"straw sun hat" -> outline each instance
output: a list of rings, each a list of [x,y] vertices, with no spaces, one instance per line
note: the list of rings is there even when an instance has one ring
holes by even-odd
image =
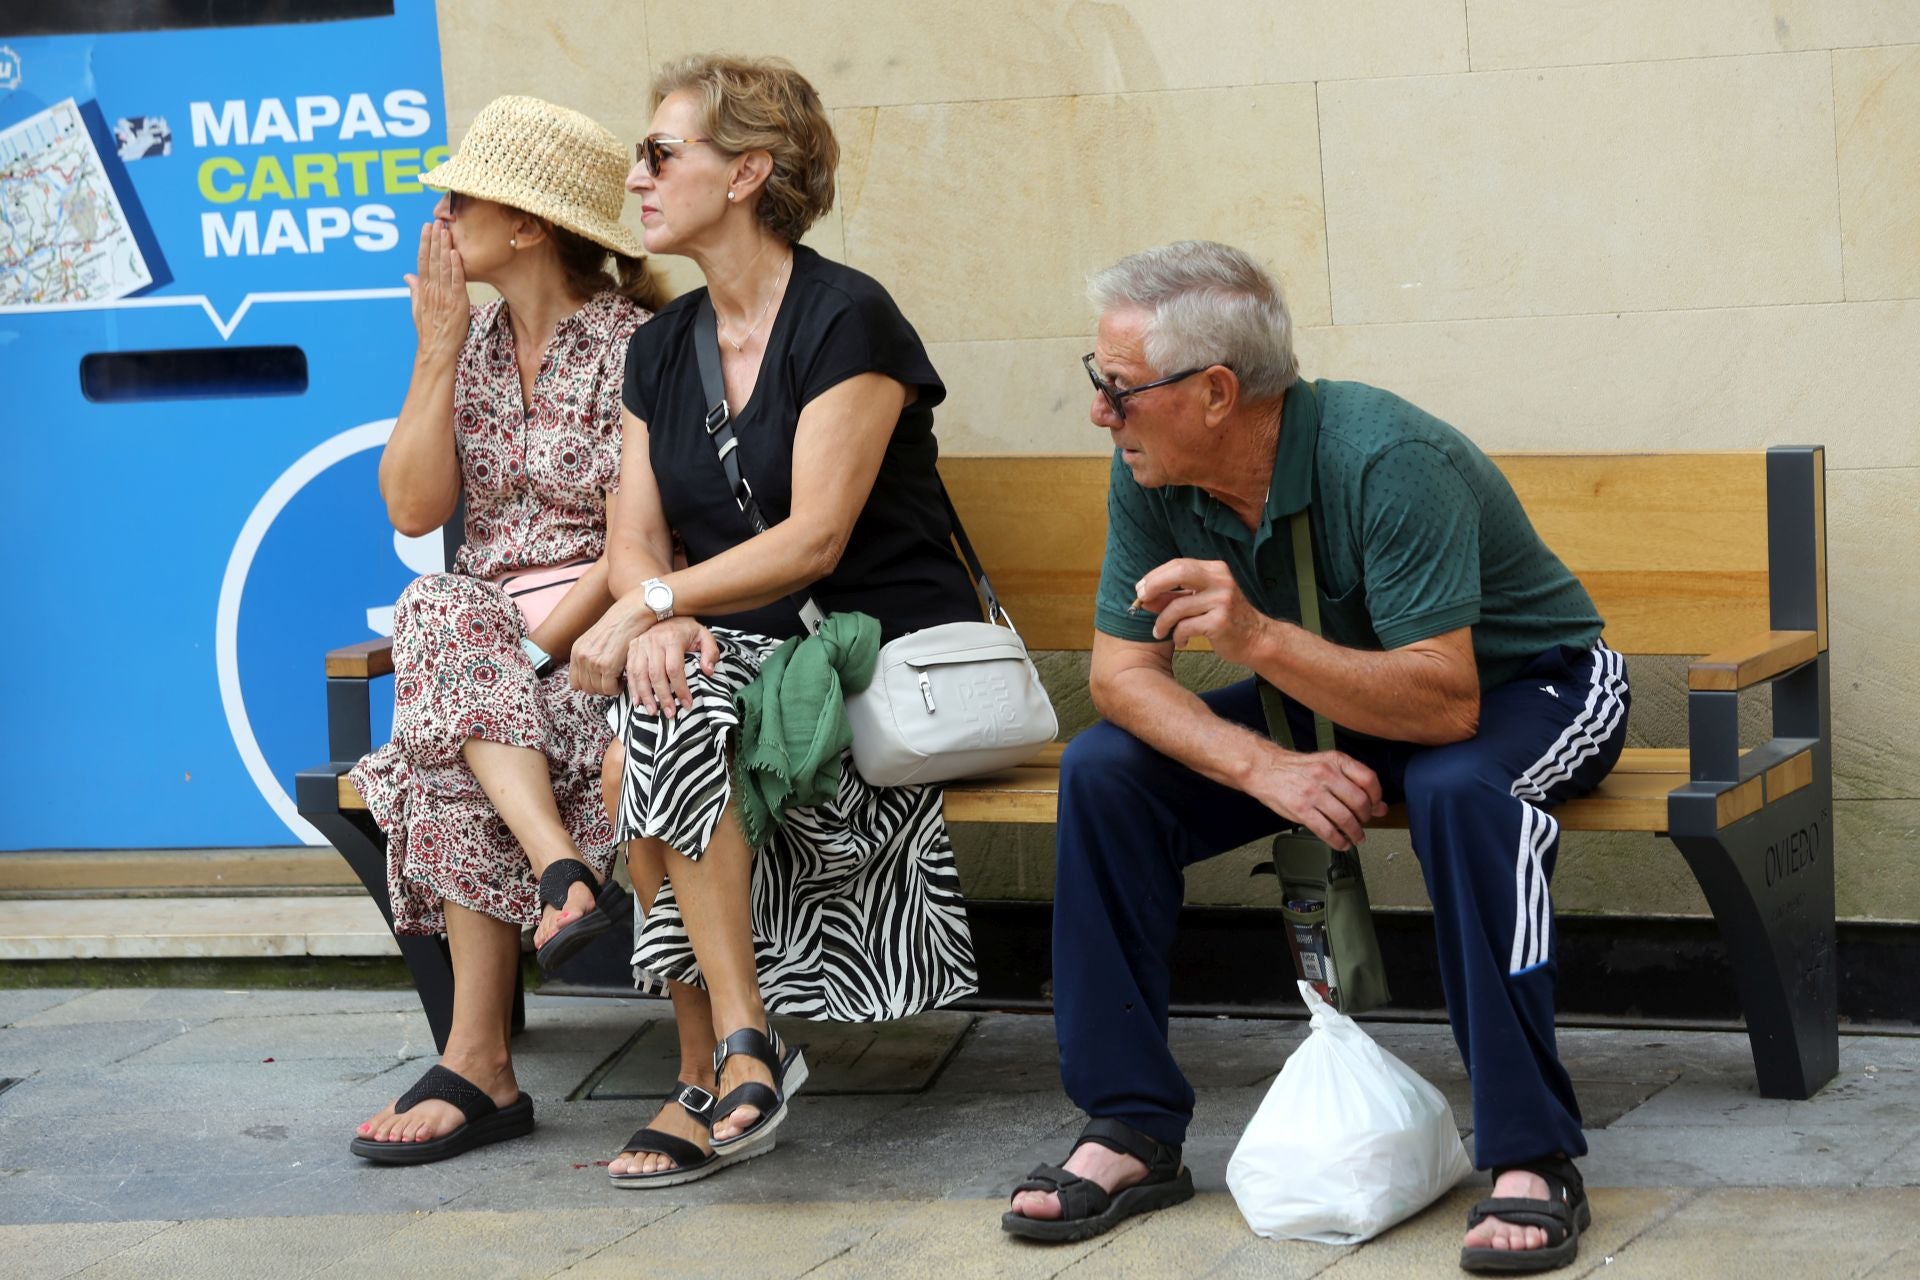
[[[626,153],[612,133],[582,113],[528,96],[508,95],[494,99],[479,112],[455,155],[419,177],[423,185],[496,202],[548,220],[617,253],[639,258],[646,253],[638,237],[619,222],[628,163]]]

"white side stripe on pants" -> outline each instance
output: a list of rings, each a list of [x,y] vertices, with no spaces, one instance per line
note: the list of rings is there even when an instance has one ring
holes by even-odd
[[[1586,703],[1548,750],[1513,783],[1510,794],[1533,803],[1543,802],[1553,786],[1572,777],[1573,773],[1596,753],[1618,727],[1626,709],[1624,659],[1598,641],[1593,648],[1594,668]]]
[[[1517,973],[1542,963],[1548,958],[1551,916],[1551,905],[1544,863],[1544,852],[1558,836],[1558,824],[1550,815],[1530,804],[1523,804],[1515,871],[1516,911],[1509,974]]]
[[[1516,858],[1516,914],[1509,973],[1516,973],[1544,962],[1548,957],[1551,915],[1550,898],[1544,866],[1544,852],[1558,838],[1558,822],[1538,806],[1552,787],[1571,778],[1579,767],[1594,756],[1618,728],[1626,710],[1624,660],[1598,640],[1592,650],[1594,664],[1588,694],[1580,713],[1570,722],[1544,754],[1516,779],[1509,793],[1524,802]]]

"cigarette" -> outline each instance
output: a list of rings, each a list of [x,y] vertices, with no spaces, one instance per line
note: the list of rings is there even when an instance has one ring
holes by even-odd
[[[1140,612],[1146,607],[1142,599],[1136,596],[1129,606],[1129,612]],[[1179,586],[1175,586],[1166,593],[1174,596],[1192,594],[1193,590]]]

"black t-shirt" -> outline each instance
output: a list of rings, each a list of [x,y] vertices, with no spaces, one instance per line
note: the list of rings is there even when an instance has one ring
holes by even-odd
[[[755,387],[746,405],[735,407],[734,424],[742,470],[769,525],[788,518],[792,499],[792,455],[799,414],[814,398],[851,377],[877,371],[919,392],[901,414],[866,503],[835,571],[806,590],[824,612],[863,611],[879,619],[885,640],[935,624],[981,618],[979,603],[949,540],[952,527],[939,493],[932,411],[946,393],[916,333],[883,288],[868,276],[796,245],[790,282],[770,333]],[[706,407],[693,342],[702,289],[681,296],[636,331],[628,349],[624,401],[648,427],[652,465],[668,523],[683,539],[690,564],[702,562],[752,537],[752,527],[733,499],[722,465],[704,427]],[[794,603],[785,599],[750,611],[701,619],[706,622],[778,638],[804,634]]]

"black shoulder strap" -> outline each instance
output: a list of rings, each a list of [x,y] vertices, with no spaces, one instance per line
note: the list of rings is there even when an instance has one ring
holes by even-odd
[[[1315,564],[1312,549],[1310,506],[1289,516],[1289,533],[1295,569],[1295,580],[1302,627],[1319,637],[1323,635]],[[1271,737],[1289,750],[1298,750],[1279,691],[1262,677],[1257,684]],[[1326,752],[1334,749],[1333,727],[1326,716],[1315,711],[1314,720],[1317,750]],[[1302,389],[1317,406],[1317,394],[1312,382],[1303,378],[1294,383],[1294,389]]]
[[[1311,544],[1310,512],[1304,509],[1289,518],[1289,531],[1296,571],[1295,578],[1302,618],[1301,625],[1316,636],[1322,635],[1317,579]],[[1298,751],[1279,691],[1262,677],[1257,684],[1271,737],[1291,751]],[[1315,711],[1314,718],[1317,750],[1326,752],[1334,749],[1333,727],[1325,715]]]
[[[769,527],[742,471],[737,454],[738,445],[721,375],[716,316],[710,297],[703,297],[696,311],[694,343],[705,400],[709,405],[704,422],[705,430],[716,448],[733,497],[756,534],[765,532]],[[791,597],[809,634],[819,631],[825,617],[810,597],[797,595]]]
[[[936,472],[936,482],[939,487],[943,505],[949,517],[953,539],[984,603],[986,620],[997,621],[1017,631],[993,589],[987,574],[970,541],[943,481]]]
[[[708,405],[704,426],[717,452],[734,498],[756,534],[765,532],[769,527],[741,470],[737,454],[738,447],[721,373],[716,316],[709,296],[703,297],[696,311],[694,344],[704,395]],[[942,501],[949,518],[953,539],[982,596],[988,621],[1002,621],[1012,630],[1013,625],[997,597],[967,535],[942,480],[935,471]],[[825,617],[811,598],[796,595],[792,597],[809,632],[816,632]]]

